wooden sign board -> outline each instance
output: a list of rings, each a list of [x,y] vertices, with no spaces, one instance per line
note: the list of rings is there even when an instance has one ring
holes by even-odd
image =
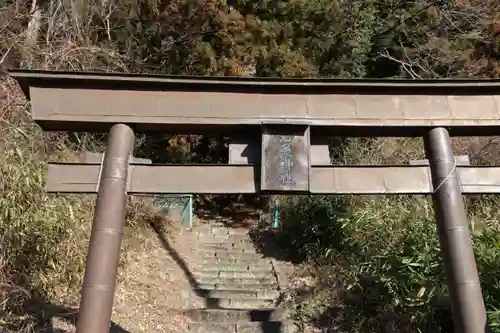
[[[262,142],[261,173],[261,190],[278,192],[282,191],[291,192],[308,192],[310,189],[310,133],[309,126],[299,125],[290,126],[274,125],[263,125]]]

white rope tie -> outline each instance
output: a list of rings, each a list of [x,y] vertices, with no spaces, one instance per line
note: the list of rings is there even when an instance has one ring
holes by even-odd
[[[443,184],[449,179],[454,171],[455,171],[456,167],[456,160],[454,160],[454,163],[452,168],[448,175],[444,178],[436,188],[433,193],[434,194],[438,191]],[[462,186],[460,183],[460,187],[462,188]]]
[[[102,156],[101,164],[100,165],[98,178],[97,180],[96,191],[98,194],[100,185],[102,175],[103,165],[105,157],[105,151]]]

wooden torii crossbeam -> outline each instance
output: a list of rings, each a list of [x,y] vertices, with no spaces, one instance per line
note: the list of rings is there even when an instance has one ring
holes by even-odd
[[[127,193],[258,193],[311,194],[428,194],[433,195],[438,233],[445,265],[456,332],[465,333],[485,332],[487,319],[462,196],[463,193],[500,193],[500,167],[478,167],[457,163],[452,151],[450,135],[500,135],[500,80],[337,80],[186,77],[32,71],[10,71],[31,101],[33,118],[45,131],[109,131],[108,147],[103,162],[72,164],[50,163],[46,191],[61,193],[98,193],[76,333],[105,333],[109,329],[124,218]],[[134,131],[191,134],[225,133],[231,138],[229,165],[148,165],[129,163],[135,139]],[[420,136],[424,138],[427,162],[401,166],[330,166],[326,136]]]
[[[150,165],[129,164],[126,189],[129,194],[197,193],[202,194],[246,193],[250,194],[262,192],[259,186],[260,180],[258,175],[260,166],[252,165],[208,165],[204,164],[184,165],[175,164],[169,165]],[[310,194],[352,194],[363,195],[386,194],[432,194],[434,190],[430,166],[370,166],[350,165],[348,166],[312,166],[309,187]],[[46,186],[48,192],[61,193],[96,193],[101,164],[72,164],[54,163],[50,164]],[[500,194],[500,167],[488,167],[456,166],[461,192],[465,194]]]

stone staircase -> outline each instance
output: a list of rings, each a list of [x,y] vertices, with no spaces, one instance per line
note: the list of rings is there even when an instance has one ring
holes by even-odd
[[[191,237],[192,250],[197,252],[197,261],[190,264],[194,279],[192,296],[193,300],[204,301],[204,306],[184,312],[190,320],[189,333],[292,333],[296,331],[292,322],[288,319],[287,311],[279,307],[279,300],[284,291],[280,275],[279,269],[273,260],[264,258],[256,251],[248,233],[248,229],[235,229],[213,224],[202,226],[193,231]],[[196,305],[203,303],[194,301]]]

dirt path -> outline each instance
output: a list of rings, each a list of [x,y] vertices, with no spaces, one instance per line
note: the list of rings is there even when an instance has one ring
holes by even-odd
[[[119,272],[119,281],[115,297],[115,306],[114,313],[112,318],[113,322],[129,332],[134,332],[182,333],[186,332],[187,325],[183,315],[174,309],[182,310],[189,307],[189,293],[191,286],[181,268],[165,248],[161,238],[152,230],[147,230],[140,237],[144,239],[142,245],[127,253],[125,268]],[[183,238],[182,234],[174,234],[172,238],[178,243]]]

